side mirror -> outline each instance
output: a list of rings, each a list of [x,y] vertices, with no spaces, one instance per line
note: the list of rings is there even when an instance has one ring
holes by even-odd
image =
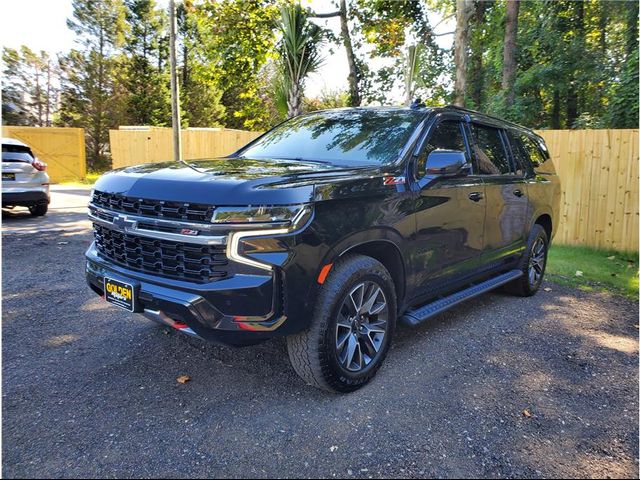
[[[429,154],[426,163],[426,175],[453,175],[461,173],[464,166],[467,163],[465,154],[461,151],[449,150],[435,150]]]

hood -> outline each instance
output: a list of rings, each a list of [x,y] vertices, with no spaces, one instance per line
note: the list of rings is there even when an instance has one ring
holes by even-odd
[[[317,184],[352,181],[356,178],[369,178],[380,167],[350,168],[315,162],[273,159],[219,158],[207,160],[188,161],[189,165],[177,162],[146,164],[115,170],[102,176],[95,185],[96,190],[133,197],[158,200],[200,203],[215,205],[279,204],[305,203],[314,200],[314,191]]]

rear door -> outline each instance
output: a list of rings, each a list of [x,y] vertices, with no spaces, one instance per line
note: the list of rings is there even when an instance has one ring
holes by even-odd
[[[484,229],[484,246],[483,263],[487,269],[499,268],[520,256],[526,244],[526,225],[528,205],[525,170],[515,163],[505,130],[496,126],[473,121],[469,126],[471,134],[471,149],[477,172],[484,182],[486,199],[486,213]]]

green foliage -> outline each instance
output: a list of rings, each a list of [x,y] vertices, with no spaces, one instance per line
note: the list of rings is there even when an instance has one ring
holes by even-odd
[[[507,109],[501,90],[501,82],[505,8],[503,2],[484,2],[484,19],[471,25],[471,38],[470,67],[468,81],[467,105],[535,128],[638,128],[638,103],[637,46],[625,53],[629,39],[637,39],[637,9],[635,16],[627,12],[637,2],[607,2],[603,0],[592,0],[585,2],[568,1],[556,2],[546,1],[522,2],[518,21],[516,91],[515,103]],[[628,27],[635,17],[636,27]]]
[[[178,3],[178,63],[183,125],[200,127],[223,126],[261,131],[300,111],[337,107],[350,103],[343,92],[325,92],[315,99],[303,99],[304,84],[308,74],[318,68],[320,41],[339,44],[349,38],[354,50],[350,87],[368,104],[388,104],[390,95],[408,87],[411,97],[420,97],[429,105],[441,105],[452,101],[453,51],[438,47],[434,25],[429,24],[430,12],[438,11],[445,20],[456,14],[453,0],[348,0],[331,3],[338,13],[323,5],[319,12],[341,19],[340,12],[346,12],[348,34],[333,35],[307,20],[314,13],[303,9],[304,3],[292,0],[186,0]],[[465,105],[536,128],[638,128],[638,2],[589,0],[583,2],[542,0],[521,2],[518,22],[514,102],[507,108],[502,90],[505,18],[505,1],[475,0],[475,12],[469,24],[470,38]],[[66,125],[86,128],[87,159],[91,168],[106,168],[109,164],[108,129],[125,124],[170,125],[167,13],[152,0],[73,0],[73,15],[67,26],[76,33],[77,47],[56,59],[24,49],[3,49],[2,115],[5,123],[29,125]]]
[[[19,50],[8,48],[3,48],[3,62],[4,66],[2,88],[2,118],[4,124],[19,125],[51,126],[55,110],[58,91],[58,80],[59,73],[57,60],[50,58],[49,54],[43,51],[37,54],[24,45]]]
[[[323,90],[319,96],[315,98],[305,98],[303,101],[303,108],[305,112],[338,108],[349,107],[349,91],[339,91]]]
[[[77,41],[83,46],[83,50],[73,50],[59,60],[62,72],[62,87],[58,123],[65,126],[85,127],[88,166],[92,169],[102,169],[108,166],[110,162],[108,147],[108,130],[122,123],[124,93],[117,75],[122,66],[122,59],[114,55],[124,40],[125,26],[125,9],[121,0],[73,0],[73,18],[68,20],[68,25],[77,35]]]
[[[280,73],[282,77],[282,86],[285,90],[289,117],[293,117],[302,113],[302,102],[305,78],[311,73],[315,72],[322,63],[322,59],[319,52],[319,47],[323,40],[323,33],[320,27],[308,21],[307,15],[299,4],[288,4],[280,7],[280,19],[278,26],[281,36],[278,46],[280,57]]]
[[[214,63],[208,62],[201,48],[202,38],[194,5],[189,0],[177,6],[178,33],[181,45],[181,63],[179,76],[180,86],[181,105],[183,112],[181,116],[184,126],[195,127],[215,127],[224,125],[225,109],[221,102],[222,90],[218,88],[215,72],[216,68]]]
[[[171,124],[170,83],[168,64],[168,48],[167,15],[156,7],[154,0],[125,0],[127,29],[124,46],[125,59],[122,61],[125,67],[124,86],[128,93],[126,100],[126,123],[133,125],[145,125],[166,126]]]
[[[264,79],[260,75],[269,55],[275,51],[275,37],[273,25],[277,14],[277,9],[272,0],[229,0],[222,2],[206,2],[195,9],[194,14],[198,22],[201,39],[200,47],[205,63],[210,69],[208,75],[222,93],[221,101],[225,108],[224,123],[226,127],[259,130],[268,126],[269,114],[259,94],[264,84]]]

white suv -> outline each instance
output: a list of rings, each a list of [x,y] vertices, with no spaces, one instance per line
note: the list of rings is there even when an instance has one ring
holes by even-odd
[[[50,200],[49,191],[49,177],[46,172],[47,164],[36,158],[29,146],[16,140],[8,138],[2,138],[2,208],[9,207],[22,206],[27,207],[32,215],[41,216],[46,214]]]

